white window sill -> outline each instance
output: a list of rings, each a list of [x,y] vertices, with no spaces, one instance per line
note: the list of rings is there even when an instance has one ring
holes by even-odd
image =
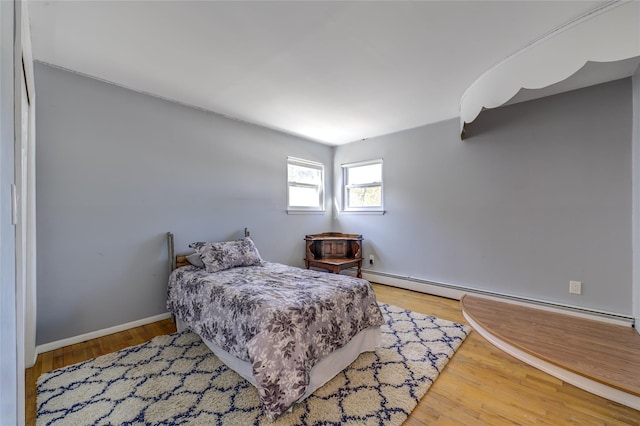
[[[341,211],[340,214],[346,214],[367,215],[384,215],[386,212],[386,210],[370,210],[372,211],[365,210],[361,211],[350,210],[346,211]]]
[[[325,214],[326,210],[289,210],[289,208],[286,212],[290,215],[302,215],[313,214],[320,215]]]

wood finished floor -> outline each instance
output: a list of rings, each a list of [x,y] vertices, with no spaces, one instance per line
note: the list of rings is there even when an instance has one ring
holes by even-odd
[[[469,336],[407,420],[404,426],[421,425],[501,425],[505,424],[594,425],[640,425],[640,412],[586,392],[534,368],[501,351],[472,330]],[[169,319],[39,355],[35,366],[26,371],[26,413],[27,425],[35,424],[36,379],[41,373],[75,363],[146,341],[157,335],[171,333],[176,329]],[[415,311],[466,324],[458,301],[381,285],[373,284],[379,301]]]
[[[636,396],[640,396],[640,335],[631,327],[613,324],[491,300],[467,295],[461,302],[462,309],[473,320],[494,336],[505,342],[538,358],[595,381]]]

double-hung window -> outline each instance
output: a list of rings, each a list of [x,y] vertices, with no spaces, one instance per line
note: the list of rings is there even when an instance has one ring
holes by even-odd
[[[344,211],[361,212],[384,212],[383,205],[383,175],[382,171],[383,161],[381,159],[362,162],[345,164],[342,165],[343,175],[343,201]]]
[[[288,187],[287,194],[288,212],[320,212],[324,211],[324,168],[323,164],[311,161],[290,157],[287,158],[287,183]]]

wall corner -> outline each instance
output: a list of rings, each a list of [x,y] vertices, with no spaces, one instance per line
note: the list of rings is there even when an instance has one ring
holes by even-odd
[[[632,313],[635,319],[635,328],[637,333],[640,334],[640,66],[632,77],[632,186],[632,266],[632,297],[633,301],[632,306]]]

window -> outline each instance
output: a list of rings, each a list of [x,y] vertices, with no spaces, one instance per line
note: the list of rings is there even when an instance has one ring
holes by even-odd
[[[383,212],[383,196],[382,169],[383,161],[381,159],[369,161],[342,165],[343,171],[343,183],[344,211],[377,212]]]
[[[324,166],[320,163],[289,157],[287,161],[288,190],[287,194],[288,206],[288,211],[324,211]]]

